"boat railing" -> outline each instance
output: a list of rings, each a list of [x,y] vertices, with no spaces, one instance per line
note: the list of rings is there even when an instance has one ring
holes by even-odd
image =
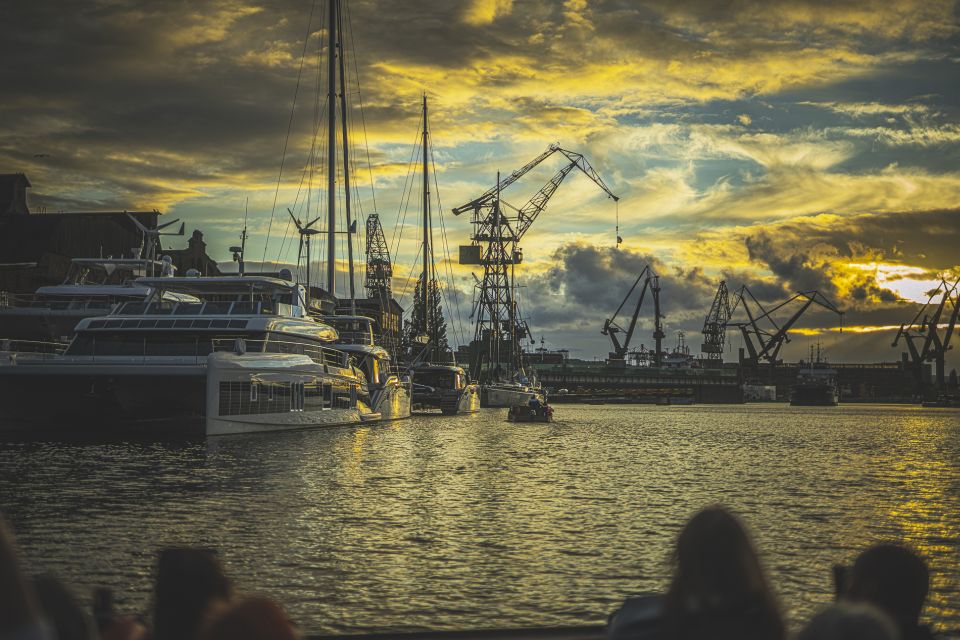
[[[212,339],[213,352],[232,352],[240,354],[249,352],[260,353],[294,354],[308,356],[314,363],[345,368],[350,366],[349,355],[345,352],[330,348],[298,342],[269,339],[265,340],[250,340],[237,338],[239,339]]]
[[[70,298],[60,299],[35,295],[13,294],[6,292],[0,292],[0,308],[29,308],[55,310],[89,310],[93,309],[109,311],[113,307],[113,303],[104,299]]]
[[[57,342],[11,339],[0,339],[0,352],[8,354],[28,354],[33,357],[55,357],[63,354],[69,343]]]

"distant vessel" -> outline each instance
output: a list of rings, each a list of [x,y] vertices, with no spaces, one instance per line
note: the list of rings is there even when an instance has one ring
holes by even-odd
[[[83,319],[77,327],[76,336],[63,355],[20,360],[15,353],[0,364],[0,406],[4,407],[0,431],[135,434],[142,431],[154,435],[219,435],[340,425],[381,419],[373,407],[364,373],[352,363],[349,354],[337,346],[338,334],[332,326],[310,319],[304,311],[304,288],[287,280],[258,276],[203,278],[143,278],[138,284],[155,290],[147,302],[127,302],[107,317]],[[177,302],[164,298],[165,291],[195,296],[196,302]]]
[[[819,342],[816,347],[816,359],[811,345],[811,355],[806,367],[802,367],[798,372],[797,378],[790,390],[790,406],[836,406],[839,402],[839,389],[836,370],[830,367],[825,360],[821,359],[821,352]]]

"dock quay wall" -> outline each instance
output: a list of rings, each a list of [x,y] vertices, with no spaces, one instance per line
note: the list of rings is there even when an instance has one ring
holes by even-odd
[[[594,366],[588,365],[533,366],[538,378],[549,393],[556,394],[563,388],[567,393],[551,396],[558,401],[582,402],[601,401],[625,403],[673,404],[696,403],[743,403],[743,393],[736,370],[720,369],[686,369],[639,367],[621,367],[599,364]]]

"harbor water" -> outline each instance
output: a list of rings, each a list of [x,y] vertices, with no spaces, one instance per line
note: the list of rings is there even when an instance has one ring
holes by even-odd
[[[0,509],[12,524],[30,570],[55,572],[79,594],[101,585],[114,589],[118,610],[137,614],[148,611],[155,552],[164,546],[197,545],[217,549],[239,590],[277,597],[300,627],[309,633],[352,633],[420,628],[455,629],[601,623],[626,595],[662,590],[669,581],[669,551],[681,525],[696,509],[716,502],[731,506],[749,524],[792,627],[832,599],[831,565],[849,561],[869,543],[902,540],[919,550],[931,564],[934,585],[925,616],[940,629],[960,629],[960,412],[905,406],[848,405],[835,408],[799,408],[761,404],[740,406],[558,406],[555,424],[507,423],[504,409],[457,417],[421,416],[395,423],[184,442],[7,442],[0,444]]]

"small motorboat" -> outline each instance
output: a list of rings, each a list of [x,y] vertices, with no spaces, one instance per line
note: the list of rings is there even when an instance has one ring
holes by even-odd
[[[553,408],[546,403],[537,407],[533,407],[528,405],[514,405],[510,407],[507,416],[507,420],[513,422],[552,422]]]

